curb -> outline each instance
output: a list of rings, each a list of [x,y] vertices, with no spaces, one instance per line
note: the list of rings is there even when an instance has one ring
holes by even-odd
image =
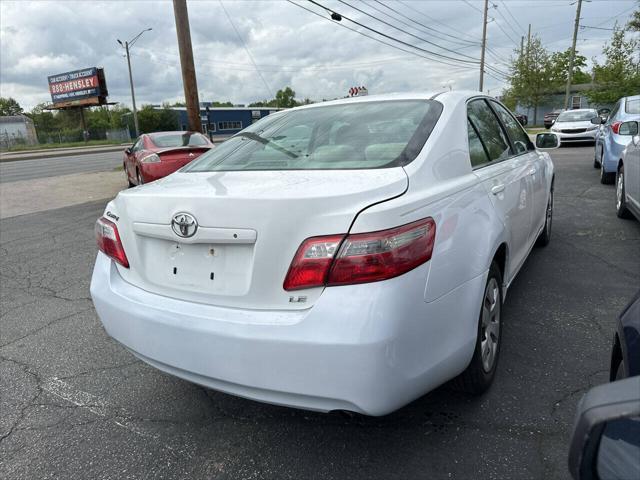
[[[124,144],[122,145],[88,147],[80,147],[76,150],[74,149],[60,149],[20,152],[4,153],[0,154],[0,163],[26,160],[51,158],[90,154],[123,151],[130,144]]]

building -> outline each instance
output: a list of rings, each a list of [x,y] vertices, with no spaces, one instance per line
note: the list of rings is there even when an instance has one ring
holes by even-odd
[[[538,106],[536,113],[532,107],[524,107],[518,103],[515,109],[515,113],[527,115],[529,126],[539,126],[543,125],[543,118],[545,114],[554,110],[559,110],[564,108],[565,90],[563,87],[562,89],[551,93],[548,98]],[[597,109],[605,107],[611,108],[613,105],[594,105],[589,102],[586,92],[594,87],[590,83],[588,84],[579,84],[571,86],[568,109],[595,108]]]
[[[208,103],[204,102],[200,104],[200,114],[203,133],[208,134],[214,139],[219,138],[223,138],[231,136],[255,122],[268,115],[282,109],[266,107],[208,107]],[[179,116],[179,129],[184,131],[188,130],[188,120],[186,107],[170,107],[170,109],[177,112]]]
[[[16,115],[14,116],[4,116],[0,117],[0,148],[5,149],[15,145],[37,145],[38,141],[34,124],[30,118],[24,115]]]

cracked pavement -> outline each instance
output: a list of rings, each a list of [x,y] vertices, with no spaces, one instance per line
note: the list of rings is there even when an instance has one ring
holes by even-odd
[[[291,478],[394,478],[568,479],[566,463],[569,438],[577,401],[588,388],[607,381],[614,319],[640,284],[640,223],[615,217],[613,186],[602,186],[592,165],[592,148],[578,147],[553,151],[556,168],[556,203],[551,244],[546,249],[535,248],[507,295],[501,360],[495,384],[483,398],[468,398],[444,386],[385,418],[320,414],[266,405],[210,391],[154,370],[141,362],[107,336],[95,314],[89,295],[89,282],[95,255],[93,225],[106,202],[95,202],[0,220],[0,479],[55,478],[214,478],[218,479]]]

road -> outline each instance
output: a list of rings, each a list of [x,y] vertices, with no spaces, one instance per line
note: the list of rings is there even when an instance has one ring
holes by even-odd
[[[76,155],[72,155],[61,157],[0,162],[0,183],[49,177],[71,174],[75,173],[109,171],[114,169],[122,164],[123,152],[103,152],[101,153],[96,153]]]
[[[600,185],[589,148],[563,148],[553,153],[556,166],[556,209],[550,246],[534,249],[508,294],[504,308],[505,319],[502,356],[493,388],[481,398],[469,398],[444,386],[390,415],[379,418],[313,413],[262,404],[211,391],[164,374],[144,364],[106,335],[93,309],[88,290],[95,250],[92,225],[103,209],[104,201],[0,220],[1,263],[0,400],[0,478],[15,479],[47,478],[150,478],[283,479],[319,478],[352,479],[567,479],[567,446],[578,400],[589,387],[606,382],[614,318],[640,285],[640,223],[615,217],[613,187]]]

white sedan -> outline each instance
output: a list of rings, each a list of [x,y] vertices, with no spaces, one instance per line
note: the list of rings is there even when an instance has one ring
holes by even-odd
[[[551,128],[551,131],[558,135],[563,143],[578,142],[595,142],[600,126],[599,116],[597,110],[593,109],[577,109],[561,112]],[[597,123],[592,122],[593,119],[598,119]]]
[[[347,410],[376,416],[389,413],[453,378],[465,390],[479,395],[488,388],[495,375],[501,346],[502,306],[507,290],[536,242],[545,245],[551,236],[554,167],[548,153],[537,150],[513,115],[496,100],[471,91],[373,96],[321,103],[271,114],[167,178],[119,193],[95,225],[99,251],[90,290],[98,314],[109,334],[142,360],[163,371],[210,388],[264,402],[320,411]],[[545,133],[542,146],[557,147],[557,136]]]

